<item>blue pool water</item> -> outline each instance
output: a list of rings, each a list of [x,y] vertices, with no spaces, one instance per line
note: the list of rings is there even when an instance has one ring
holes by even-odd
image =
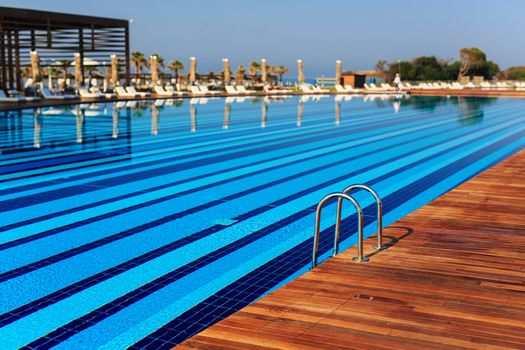
[[[324,195],[356,182],[371,185],[383,197],[386,226],[519,150],[525,146],[525,101],[517,99],[422,98],[384,99],[371,96],[273,99],[207,99],[97,104],[0,112],[0,343],[5,350],[18,347],[71,349],[94,348],[169,348],[241,308],[308,270],[310,264],[315,205]],[[332,204],[324,211],[320,249],[324,260],[330,252],[335,212]],[[343,223],[342,249],[355,245],[356,218],[349,208]],[[355,193],[366,212],[366,236],[375,232],[374,202],[366,194]]]

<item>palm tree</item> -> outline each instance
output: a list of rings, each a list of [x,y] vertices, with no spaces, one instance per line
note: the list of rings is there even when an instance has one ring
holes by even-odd
[[[142,68],[147,65],[147,61],[143,53],[142,53],[138,51],[135,51],[131,53],[130,61],[136,72],[136,78],[138,82],[138,79],[139,75],[142,75]]]
[[[246,74],[246,69],[244,65],[240,65],[238,69],[237,68],[236,77],[236,82],[237,84],[241,84],[244,82],[245,72]]]
[[[208,81],[209,81],[213,80],[217,78],[217,74],[213,71],[210,71],[208,74]]]
[[[252,81],[255,81],[257,74],[257,73],[260,69],[261,68],[260,64],[256,61],[252,61],[249,68],[250,75],[252,76]]]
[[[282,82],[283,75],[289,74],[287,73],[289,72],[288,68],[283,65],[279,65],[275,70],[275,72],[279,77],[279,81]]]
[[[179,71],[185,69],[185,66],[183,62],[176,60],[172,61],[171,61],[168,66],[167,69],[174,72],[175,73],[175,77],[176,83],[178,83]]]
[[[164,59],[161,55],[157,53],[153,53],[152,56],[157,56],[157,60],[159,67],[164,67],[165,65],[164,66],[165,62]]]

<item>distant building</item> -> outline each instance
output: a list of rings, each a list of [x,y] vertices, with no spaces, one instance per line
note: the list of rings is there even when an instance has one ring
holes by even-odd
[[[345,71],[347,72],[342,72],[341,77],[341,84],[345,85],[349,85],[355,88],[363,88],[368,76],[378,76],[378,72],[374,71]]]

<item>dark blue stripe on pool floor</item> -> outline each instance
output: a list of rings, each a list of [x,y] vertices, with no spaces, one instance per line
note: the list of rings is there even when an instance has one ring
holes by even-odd
[[[282,227],[305,216],[315,209],[314,205],[238,240],[220,249],[202,257],[151,282],[146,284],[123,296],[85,315],[30,343],[28,347],[40,346],[44,345],[46,347],[55,345],[132,304],[194,271]],[[384,198],[385,214],[420,193],[421,187],[427,188],[437,183],[455,172],[513,141],[525,136],[525,132],[518,132],[456,161],[428,175]],[[301,261],[301,265],[295,265],[289,269],[297,271],[310,261],[310,250],[303,245],[312,245],[309,239],[287,252],[288,256],[294,257],[296,260],[284,260],[289,266],[293,261]],[[168,331],[169,337],[159,338],[159,334],[166,336],[166,329],[163,327],[144,339],[145,345],[150,346],[154,339],[158,349],[171,343],[177,335]],[[342,239],[348,238],[355,230],[356,226],[355,214],[343,221],[344,228],[351,228],[343,232]],[[333,226],[324,230],[321,239],[320,252],[325,253],[331,245],[331,238],[327,233],[333,231]],[[269,289],[290,275],[276,276],[266,282]],[[248,304],[241,301],[226,305],[237,309]],[[364,209],[367,215],[372,215],[375,208],[373,204]],[[370,186],[382,180],[383,176],[372,181]],[[273,275],[283,267],[279,265],[279,269],[272,270]],[[140,348],[141,342],[134,345]],[[300,260],[296,256],[305,256]],[[258,269],[265,268],[266,264]],[[242,278],[247,278],[250,274]],[[164,327],[169,327],[170,323]]]

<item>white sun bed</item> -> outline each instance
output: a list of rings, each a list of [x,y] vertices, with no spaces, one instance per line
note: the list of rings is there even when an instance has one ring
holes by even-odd
[[[8,97],[3,90],[0,90],[0,102],[25,102],[33,100],[35,99],[32,99],[28,100],[27,98],[23,97]]]
[[[257,92],[254,90],[247,90],[245,86],[243,85],[239,85],[241,86],[237,86],[237,90],[241,93],[248,94],[253,94]]]
[[[138,92],[135,88],[134,86],[127,86],[126,89],[127,92],[133,94],[137,95],[141,97],[147,97],[151,95],[150,93],[146,92]]]
[[[87,88],[83,87],[79,87],[78,91],[79,91],[80,96],[81,100],[83,98],[98,98],[102,97],[102,95],[98,93],[92,93],[87,90]]]
[[[197,86],[190,86],[190,93],[193,95],[205,95],[205,93]]]
[[[172,92],[170,91],[166,91],[162,86],[158,85],[154,87],[155,94],[159,96],[166,97],[174,97],[179,95],[174,91]]]
[[[230,85],[226,85],[228,86],[225,86],[226,93],[229,95],[237,95],[241,94],[241,92],[237,90],[234,86]]]
[[[135,93],[131,93],[126,91],[123,86],[119,86],[115,88],[115,92],[118,97],[127,97],[125,98],[134,97],[139,97],[139,95]]]
[[[325,89],[324,89],[318,86],[314,86],[313,89],[316,93],[327,93],[330,91]]]
[[[42,95],[45,99],[56,100],[66,100],[79,98],[77,96],[73,95],[63,94],[65,95],[53,95],[49,90],[47,87],[45,87],[41,89],[41,93]]]
[[[302,84],[300,87],[301,91],[308,94],[315,94],[316,92],[312,87],[306,84]]]
[[[222,92],[218,91],[213,91],[209,90],[207,86],[203,85],[204,86],[200,86],[200,90],[202,93],[212,95],[219,94]]]

